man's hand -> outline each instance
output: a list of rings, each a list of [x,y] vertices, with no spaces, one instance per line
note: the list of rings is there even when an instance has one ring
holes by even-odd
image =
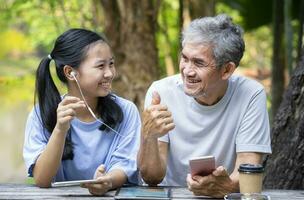
[[[220,166],[211,174],[207,176],[197,176],[197,175],[193,177],[192,178],[190,174],[187,175],[187,181],[188,189],[194,193],[194,195],[203,195],[221,198],[228,193],[237,192],[239,187],[238,182],[237,183],[232,180],[229,176],[226,170],[223,166]]]
[[[110,175],[105,174],[105,169],[104,165],[100,165],[97,169],[94,176],[97,182],[95,183],[88,183],[81,185],[81,187],[88,188],[89,192],[93,195],[102,195],[104,194],[112,188],[112,179],[110,176]]]
[[[142,130],[144,136],[157,138],[162,136],[166,134],[175,127],[172,116],[171,112],[169,111],[168,110],[167,106],[163,105],[160,104],[161,100],[160,96],[157,92],[153,92],[152,96],[152,100],[151,104],[148,108],[143,111],[142,116],[142,125],[143,123]]]

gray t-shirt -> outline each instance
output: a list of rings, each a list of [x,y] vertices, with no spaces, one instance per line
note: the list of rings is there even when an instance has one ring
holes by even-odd
[[[192,97],[186,95],[183,90],[183,84],[180,73],[155,82],[151,85],[146,95],[145,104],[145,108],[151,104],[153,90],[156,91],[161,95],[161,104],[167,105],[173,116],[175,128],[166,135],[158,140],[168,142],[169,148],[167,166],[167,172],[162,184],[173,186],[186,186],[186,177],[189,172],[189,159],[193,157],[214,155],[216,159],[216,166],[223,165],[228,171],[228,173],[232,173],[235,165],[236,155],[237,152],[252,152],[271,153],[269,120],[266,105],[266,95],[263,86],[259,83],[253,80],[240,76],[233,75],[229,80],[228,88],[223,98],[217,104],[210,106],[205,106],[200,104]]]

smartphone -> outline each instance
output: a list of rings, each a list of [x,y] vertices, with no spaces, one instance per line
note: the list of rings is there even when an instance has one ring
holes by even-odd
[[[60,187],[75,186],[80,186],[81,184],[88,183],[97,183],[97,180],[95,179],[91,179],[89,180],[83,180],[69,181],[55,182],[51,184],[53,188],[54,187]]]
[[[213,156],[202,156],[204,157],[199,157],[191,158],[189,161],[190,170],[191,176],[199,175],[202,176],[206,176],[211,174],[215,169],[215,157]]]

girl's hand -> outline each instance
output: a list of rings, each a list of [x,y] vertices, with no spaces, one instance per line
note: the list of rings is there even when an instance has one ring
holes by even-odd
[[[61,132],[67,133],[68,129],[70,128],[70,124],[71,120],[75,117],[76,113],[75,109],[82,108],[86,107],[85,106],[85,103],[78,98],[76,97],[71,96],[67,96],[58,104],[57,113],[57,122],[55,128]]]
[[[88,188],[89,192],[93,195],[102,195],[104,194],[112,188],[112,179],[110,175],[109,174],[105,174],[105,169],[104,165],[100,165],[97,169],[94,176],[97,182],[92,184],[90,183],[88,183],[81,185],[81,187],[86,188]]]

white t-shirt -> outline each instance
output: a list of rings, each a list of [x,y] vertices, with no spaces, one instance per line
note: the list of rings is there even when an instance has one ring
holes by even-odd
[[[266,105],[266,95],[262,85],[255,81],[241,76],[233,75],[229,80],[227,91],[222,99],[214,105],[210,106],[205,106],[200,104],[192,97],[186,95],[183,90],[183,84],[180,73],[155,82],[151,85],[146,95],[145,104],[145,108],[151,104],[153,90],[156,91],[161,95],[161,104],[167,105],[169,110],[172,112],[175,128],[166,135],[158,140],[168,142],[169,148],[167,166],[167,172],[162,184],[173,186],[186,186],[186,177],[189,172],[189,159],[193,157],[212,155],[216,156],[216,166],[224,166],[228,171],[228,173],[232,173],[234,168],[236,157],[236,152],[252,152],[271,153],[269,120]]]

